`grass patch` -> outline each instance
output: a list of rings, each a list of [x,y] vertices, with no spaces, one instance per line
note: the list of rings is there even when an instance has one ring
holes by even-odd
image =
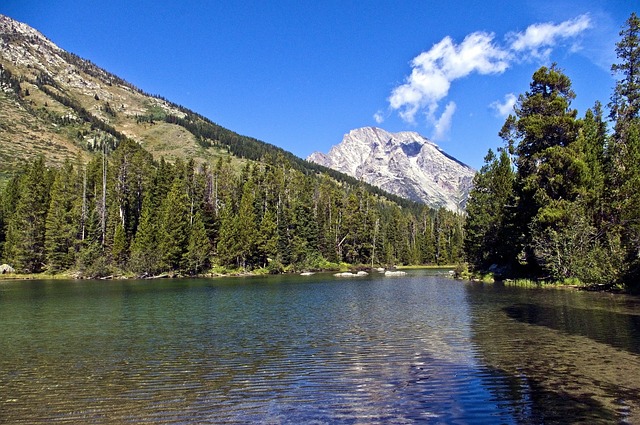
[[[564,283],[567,282],[580,282],[576,279],[565,279],[565,281],[533,280],[535,279],[520,278],[522,279],[507,279],[502,282],[507,286],[512,286],[528,288],[544,288],[570,286],[575,286],[575,283]]]

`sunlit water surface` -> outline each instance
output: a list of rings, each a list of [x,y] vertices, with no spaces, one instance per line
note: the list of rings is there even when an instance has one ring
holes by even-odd
[[[22,424],[53,423],[190,423],[338,424],[483,423],[489,424],[596,423],[640,423],[640,300],[630,297],[556,290],[531,290],[453,281],[435,272],[414,271],[404,278],[388,278],[378,275],[356,279],[339,279],[329,274],[201,280],[115,281],[0,281],[0,423]]]

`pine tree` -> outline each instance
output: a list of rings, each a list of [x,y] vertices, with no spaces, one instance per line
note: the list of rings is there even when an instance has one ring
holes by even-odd
[[[584,163],[587,170],[584,181],[584,193],[581,195],[585,201],[585,205],[592,214],[591,216],[594,224],[600,227],[605,219],[605,174],[609,164],[606,163],[605,154],[605,150],[609,139],[607,131],[607,126],[603,119],[601,104],[597,101],[593,108],[586,111],[582,124],[579,136],[574,147],[577,156],[581,158]]]
[[[475,176],[473,186],[467,205],[467,218],[464,229],[465,237],[464,244],[467,261],[480,268],[486,268],[493,264],[506,265],[510,261],[504,248],[508,244],[506,236],[506,222],[508,203],[513,195],[514,174],[509,156],[506,149],[502,149],[498,158],[490,149],[485,159],[485,164]]]
[[[219,238],[217,244],[217,257],[222,265],[238,265],[238,254],[239,250],[238,227],[237,220],[234,212],[233,203],[230,196],[227,196],[223,204],[220,214],[220,223]]]
[[[4,245],[6,238],[6,215],[4,207],[4,203],[3,198],[6,195],[2,192],[0,192],[0,263],[4,262],[3,261]]]
[[[433,231],[434,227],[433,218],[433,210],[427,206],[423,207],[419,217],[418,232],[418,237],[417,242],[419,250],[420,260],[420,264],[432,264],[436,262],[435,255],[434,236]]]
[[[12,217],[15,213],[15,208],[20,197],[20,188],[23,176],[22,173],[16,173],[7,183],[0,199],[0,256],[2,256],[3,262],[6,262],[5,244],[7,237],[8,227]]]
[[[616,45],[616,53],[620,63],[612,64],[611,71],[617,75],[621,75],[621,79],[617,81],[611,101],[610,106],[611,113],[610,117],[616,124],[616,133],[620,134],[624,134],[626,125],[632,120],[640,116],[640,19],[634,11],[626,22],[624,27],[619,34],[621,39]]]
[[[253,182],[249,180],[244,184],[236,221],[237,241],[237,256],[239,260],[239,264],[245,270],[255,251],[257,233],[256,222],[256,215],[254,209],[254,203],[255,199]]]
[[[75,246],[80,230],[80,218],[78,214],[77,203],[79,198],[76,181],[76,175],[71,164],[67,161],[62,168],[57,172],[51,189],[49,208],[46,221],[45,240],[45,246],[48,271],[56,272],[68,269],[75,263]]]
[[[188,199],[184,187],[184,183],[181,179],[176,178],[173,183],[171,189],[162,204],[158,236],[158,246],[160,255],[161,267],[165,270],[178,270],[182,269],[184,265],[183,261],[184,255],[187,249],[189,230],[189,210]]]
[[[124,268],[128,259],[128,245],[125,232],[124,225],[118,221],[115,226],[113,241],[111,252],[112,252],[113,261],[119,268]]]
[[[153,195],[147,194],[143,202],[142,210],[139,224],[131,246],[131,251],[130,268],[135,272],[143,276],[153,275],[158,271],[159,265],[159,259],[157,241],[158,241],[156,224],[157,218],[155,214],[157,210],[154,207]]]
[[[109,187],[111,208],[109,218],[113,221],[119,220],[122,224],[126,241],[130,242],[137,227],[145,192],[151,184],[151,172],[150,167],[152,163],[151,155],[135,142],[130,140],[124,140],[112,154],[110,160],[110,180]],[[118,228],[113,226],[112,230]]]
[[[543,233],[545,228],[561,221],[566,210],[555,201],[572,201],[578,193],[575,189],[580,186],[581,170],[570,152],[565,148],[576,140],[580,126],[576,110],[569,108],[575,96],[569,78],[554,65],[550,68],[542,67],[534,73],[529,92],[520,96],[515,109],[517,120],[511,120],[518,143],[516,147],[516,159],[517,171],[516,186],[517,208],[512,216],[512,223],[515,231],[513,238],[516,242],[516,251],[522,250],[527,265],[534,269],[538,267],[532,243],[533,220],[537,221],[536,232]]]
[[[348,263],[362,263],[361,252],[363,248],[362,245],[366,239],[363,236],[364,215],[360,206],[361,199],[355,192],[351,192],[346,199],[343,217],[345,227],[348,231],[346,239],[343,245],[344,257]]]
[[[79,251],[76,256],[78,269],[82,275],[92,277],[105,276],[111,273],[107,266],[107,261],[104,254],[104,249],[102,242],[101,211],[100,198],[99,196],[93,199],[88,199],[86,217],[84,222],[85,226],[85,230],[84,237],[80,238]]]
[[[185,253],[187,267],[191,274],[197,274],[203,271],[209,266],[210,262],[211,245],[200,212],[196,212],[190,229],[189,240],[186,255]]]
[[[39,157],[31,164],[27,166],[26,172],[20,181],[20,195],[15,207],[14,214],[9,218],[5,247],[5,257],[13,266],[17,270],[24,273],[34,273],[42,271],[45,265],[45,224],[49,201],[50,176],[45,166],[43,157]]]
[[[608,144],[606,155],[608,168],[606,183],[608,214],[612,227],[608,233],[617,234],[626,253],[625,264],[622,268],[620,277],[631,289],[640,290],[640,212],[640,195],[637,189],[640,182],[640,170],[638,166],[640,159],[640,19],[634,11],[631,15],[620,33],[621,39],[616,45],[616,52],[619,62],[611,66],[614,75],[619,76],[609,105],[611,112],[610,116],[614,123],[614,132]]]
[[[258,232],[257,249],[259,261],[265,266],[276,259],[278,246],[278,235],[277,230],[276,215],[271,209],[267,209],[262,218]]]
[[[288,265],[292,263],[293,257],[293,251],[292,242],[293,232],[290,226],[290,218],[291,214],[289,208],[282,204],[278,210],[277,219],[277,233],[278,231],[277,241],[278,261],[284,265]]]

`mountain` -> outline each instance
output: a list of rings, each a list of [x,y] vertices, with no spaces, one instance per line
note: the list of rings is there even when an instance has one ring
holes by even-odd
[[[219,158],[230,159],[238,171],[246,161],[259,161],[268,156],[272,158],[284,158],[291,167],[306,174],[328,173],[335,180],[352,185],[361,184],[353,177],[302,159],[276,146],[229,130],[201,115],[161,97],[148,94],[119,77],[74,54],[61,49],[39,32],[27,25],[0,14],[0,186],[20,166],[38,156],[42,155],[49,166],[60,166],[65,160],[88,159],[96,152],[111,151],[124,139],[133,139],[158,159],[162,157],[171,162],[179,158],[211,163]],[[410,206],[410,202],[400,197],[384,192],[377,187],[365,184],[367,190],[401,205]]]
[[[94,152],[111,151],[124,139],[132,139],[141,145],[157,159],[163,157],[169,161],[192,158],[198,162],[211,161],[221,157],[230,158],[237,169],[248,160],[259,160],[266,154],[283,156],[298,169],[309,168],[305,161],[278,147],[231,131],[190,110],[158,96],[149,95],[128,82],[90,62],[60,48],[35,29],[0,14],[0,182],[8,177],[23,163],[41,154],[48,165],[58,166],[66,159],[89,158]]]
[[[148,95],[120,78],[101,69],[90,62],[65,51],[34,29],[0,14],[0,152],[1,158],[0,173],[7,175],[21,162],[42,154],[49,165],[58,165],[66,159],[89,156],[94,151],[100,151],[105,147],[112,148],[125,138],[131,138],[142,145],[155,156],[164,156],[168,159],[191,156],[203,159],[224,155],[224,150],[205,139],[199,138],[183,126],[167,122],[167,118],[189,119],[189,112],[163,99]],[[196,124],[198,120],[194,115],[192,123]]]
[[[156,159],[164,158],[171,163],[179,158],[211,163],[219,158],[229,158],[237,171],[248,161],[260,161],[266,156],[273,158],[282,157],[294,168],[306,174],[324,173],[339,181],[352,185],[362,184],[363,179],[343,173],[341,169],[326,168],[320,160],[315,163],[306,161],[274,145],[236,133],[217,124],[197,113],[158,96],[148,94],[119,77],[74,54],[61,49],[34,28],[0,14],[0,185],[26,162],[41,155],[49,166],[59,166],[66,160],[86,160],[96,153],[104,151],[110,152],[123,140],[130,139],[138,143]],[[370,184],[364,179],[368,190],[402,205],[412,205],[405,199],[421,200],[409,192],[399,192],[401,196],[394,195]]]
[[[435,144],[426,138],[415,132],[405,132],[391,133],[379,128],[365,127],[353,130],[344,136],[342,142],[332,147],[327,155],[317,152],[310,155],[307,160],[342,172],[404,198],[425,203],[433,207],[443,207],[455,212],[463,210],[465,206],[475,173],[473,169],[447,154]]]

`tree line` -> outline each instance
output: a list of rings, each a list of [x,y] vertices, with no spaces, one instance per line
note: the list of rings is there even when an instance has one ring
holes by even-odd
[[[60,52],[67,62],[76,66],[80,70],[110,86],[114,84],[127,88],[141,95],[158,99],[170,107],[179,111],[183,116],[179,117],[160,108],[145,115],[136,116],[136,123],[152,123],[162,121],[182,127],[194,135],[197,143],[204,148],[221,147],[234,156],[254,161],[260,161],[264,157],[282,156],[291,167],[305,174],[324,173],[339,181],[345,181],[351,185],[363,184],[367,191],[389,199],[403,207],[410,207],[413,202],[392,194],[387,193],[377,187],[318,164],[306,161],[279,147],[251,137],[241,135],[217,124],[206,117],[168,100],[162,96],[150,94],[93,64],[92,62],[65,51]],[[73,110],[82,121],[91,124],[91,131],[97,135],[91,143],[84,147],[93,152],[106,148],[113,149],[126,137],[113,126],[91,113],[77,101],[64,94],[65,92],[47,71],[41,71],[31,82],[52,99]],[[36,113],[24,99],[29,94],[22,91],[20,84],[24,77],[17,78],[0,65],[0,85],[11,88],[17,100],[32,113]],[[114,118],[117,113],[107,101],[101,109]],[[64,118],[48,115],[47,120],[60,120],[59,124],[68,124]],[[78,139],[82,141],[88,131],[78,132]],[[96,94],[95,99],[100,100]]]
[[[575,97],[570,78],[556,65],[540,68],[533,75],[529,91],[519,96],[513,114],[508,117],[499,135],[505,143],[495,154],[491,149],[485,158],[485,164],[477,175],[467,208],[468,217],[465,226],[465,257],[476,270],[491,270],[507,275],[582,282],[588,284],[609,286],[618,283],[634,291],[640,288],[640,153],[640,18],[633,12],[620,33],[621,39],[616,45],[618,62],[611,69],[617,79],[606,116],[599,101],[580,118],[570,104]]]
[[[0,226],[1,262],[8,263],[21,273],[56,273],[72,271],[81,276],[94,277],[128,273],[138,276],[151,276],[166,272],[189,274],[207,273],[213,267],[247,271],[259,269],[275,272],[336,268],[341,263],[370,266],[404,264],[452,264],[462,259],[463,217],[443,209],[435,210],[420,204],[399,205],[367,190],[364,185],[341,182],[324,173],[305,173],[295,168],[283,157],[266,155],[260,162],[251,161],[237,171],[228,159],[220,159],[214,164],[177,160],[173,163],[155,159],[136,142],[124,138],[113,152],[96,156],[88,163],[67,161],[61,168],[48,168],[42,157],[28,163],[9,181],[0,195]]]

